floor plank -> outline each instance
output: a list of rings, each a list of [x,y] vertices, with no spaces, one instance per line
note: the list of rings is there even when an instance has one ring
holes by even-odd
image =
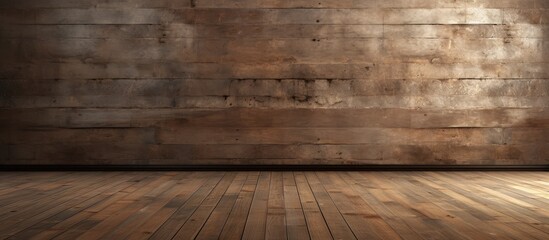
[[[295,178],[300,198],[301,203],[303,207],[309,233],[312,239],[332,239],[332,236],[325,219],[323,214],[320,209],[319,204],[315,197],[305,176],[303,172],[295,173]]]
[[[284,205],[286,216],[286,227],[287,235],[289,240],[300,240],[311,239],[308,232],[302,205],[300,200],[298,191],[294,175],[292,172],[283,172]]]
[[[179,230],[191,216],[213,190],[219,183],[226,174],[221,174],[221,175],[208,179],[206,183],[199,189],[176,211],[166,221],[159,229],[154,232],[150,239],[171,239]]]
[[[264,239],[266,230],[267,218],[267,214],[268,200],[270,188],[271,176],[271,172],[262,172],[259,178],[257,188],[253,197],[251,205],[243,235],[242,234],[242,239]]]
[[[0,172],[0,239],[414,239],[549,239],[549,175],[544,172],[261,172],[244,172]]]
[[[220,235],[220,239],[241,239],[247,221],[253,198],[256,188],[258,184],[259,176],[259,172],[253,172],[249,174],[247,179],[239,194],[237,199],[229,215]]]
[[[320,181],[315,173],[311,172],[307,172],[305,175],[313,193],[315,197],[319,203],[319,206],[325,218],[327,224],[334,239],[356,239],[355,235],[349,226],[342,214],[339,210],[336,204],[332,199]]]
[[[282,172],[273,172],[271,178],[270,189],[269,194],[267,215],[266,234],[265,239],[282,240],[287,239],[286,226],[286,215],[284,197],[283,183]]]
[[[229,192],[233,192],[234,190],[228,190],[228,188],[236,188],[238,189],[241,185],[242,178],[235,179],[236,174],[234,172],[230,172],[224,176],[224,177],[219,183],[212,191],[209,195],[201,204],[192,215],[179,230],[178,233],[173,237],[176,239],[194,239],[197,235],[207,220],[211,213],[217,205],[223,196]]]

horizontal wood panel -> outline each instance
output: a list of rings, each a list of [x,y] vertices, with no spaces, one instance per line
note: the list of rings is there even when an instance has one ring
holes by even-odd
[[[549,96],[549,80],[545,79],[460,79],[438,80],[406,80],[356,79],[345,80],[333,79],[280,79],[276,80],[262,79],[157,79],[150,80],[118,79],[109,79],[107,80],[0,80],[4,97],[27,96],[84,96],[107,95],[144,96],[268,96],[279,97],[299,95],[316,96],[330,95],[343,97],[356,96],[366,96],[397,95],[401,96],[430,95],[450,96],[454,95],[497,96]]]
[[[178,79],[146,80],[120,80],[39,80],[33,81],[11,80],[0,80],[0,85],[5,89],[0,104],[4,106],[16,106],[28,108],[41,107],[139,107],[147,108],[162,107],[175,107],[179,108],[192,107],[216,108],[225,107],[248,107],[255,106],[279,108],[286,106],[308,106],[332,108],[337,107],[371,107],[406,108],[420,107],[425,108],[439,108],[443,107],[455,109],[470,108],[488,108],[493,106],[517,108],[532,106],[544,107],[543,102],[547,98],[549,91],[549,81],[542,79],[517,80],[513,79],[469,80],[327,80],[322,79],[314,80],[289,79],[279,80],[222,80]]]
[[[294,64],[282,63],[274,65],[268,64],[229,64],[197,63],[179,64],[168,62],[143,64],[133,63],[115,63],[87,64],[77,63],[9,64],[3,65],[0,74],[0,79],[81,79],[144,78],[148,79],[155,78],[183,78],[216,79],[220,78],[239,79],[281,79],[288,78],[311,79],[351,79],[355,78],[382,79],[445,79],[468,78],[525,78],[529,79],[538,78],[549,78],[549,73],[545,71],[547,63],[472,64],[468,63],[447,64],[431,63],[394,63],[390,64],[376,63],[352,64]]]
[[[22,128],[129,128],[158,127],[162,126],[171,128],[190,127],[275,127],[350,128],[370,127],[389,128],[442,128],[463,127],[477,128],[536,127],[548,127],[549,113],[546,109],[495,109],[473,110],[432,110],[410,109],[261,109],[244,108],[222,109],[90,109],[44,108],[46,109],[0,109],[0,125]]]
[[[58,9],[0,9],[1,19],[4,23],[15,24],[148,24],[159,24],[168,22],[202,24],[305,24],[441,24],[511,24],[520,23],[537,24],[546,23],[549,16],[549,9],[509,9],[487,8],[414,8],[380,9],[371,8],[361,9],[351,9],[347,8],[337,9],[247,9],[243,8],[227,9],[220,8],[202,9],[128,8],[106,8],[102,9],[92,8],[88,9],[80,8],[60,8]]]
[[[484,64],[495,63],[547,63],[543,49],[549,48],[549,41],[531,38],[509,39],[498,38],[457,40],[447,39],[390,39],[370,38],[322,39],[318,38],[306,39],[252,39],[248,40],[236,39],[202,39],[198,41],[189,38],[163,39],[150,38],[146,39],[66,39],[62,45],[58,44],[58,40],[20,39],[0,40],[6,59],[1,61],[8,64],[16,60],[20,62],[47,62],[53,57],[59,62],[116,63],[129,61],[139,63],[172,62],[181,64],[198,62],[219,63],[263,63],[267,64],[282,63],[305,64],[368,63],[376,62],[387,63],[417,62],[422,63],[473,63],[480,62]],[[261,48],[265,51],[256,51]]]
[[[474,164],[500,165],[517,164],[543,164],[547,162],[548,144],[490,145],[423,144],[405,145],[370,144],[350,145],[271,145],[193,145],[121,144],[77,144],[3,145],[10,154],[5,163],[10,164],[39,164],[45,161],[57,164],[179,164],[183,161],[187,164],[333,164],[457,164],[465,165]],[[75,157],[81,161],[75,162]]]
[[[85,39],[132,39],[151,38],[168,40],[174,38],[192,38],[196,39],[207,38],[219,39],[224,38],[242,38],[251,39],[260,38],[273,39],[296,38],[370,38],[401,39],[414,38],[441,39],[456,38],[460,39],[499,38],[505,39],[524,38],[548,38],[549,25],[545,24],[477,25],[333,25],[325,24],[303,25],[241,25],[237,24],[227,25],[198,25],[175,23],[168,23],[159,25],[140,24],[128,25],[124,24],[112,25],[82,25],[78,24],[64,25],[1,25],[2,34],[1,39],[16,38],[55,39],[61,38],[66,39],[80,38]]]
[[[167,22],[190,23],[194,14],[189,10],[146,9],[84,9],[86,8],[79,9],[0,9],[0,19],[3,23],[14,24],[157,24]]]
[[[490,38],[542,38],[546,39],[548,35],[547,25],[517,24],[512,24],[508,25],[390,25],[384,26],[383,35],[384,38],[393,38],[397,39],[406,38],[424,38],[443,39],[450,38],[467,39]]]
[[[356,144],[367,143],[406,144],[439,142],[442,144],[447,143],[474,144],[516,144],[525,143],[548,142],[545,137],[548,133],[546,129],[524,128],[445,128],[441,129],[363,128],[253,128],[246,127],[240,128],[180,128],[174,129],[174,125],[169,125],[159,129],[137,128],[54,129],[2,130],[3,135],[0,139],[0,144],[42,144],[63,143],[67,144],[80,142],[89,143],[111,143],[122,142],[136,144],[164,143],[169,144],[302,144]]]
[[[256,143],[265,144],[283,144],[287,143],[304,144],[308,143],[327,144],[349,144],[372,143],[397,143],[402,144],[407,143],[412,144],[440,142],[440,143],[483,144],[504,144],[502,139],[503,133],[502,129],[493,128],[487,129],[404,129],[390,128],[386,129],[370,128],[321,128],[317,129],[313,128],[270,128],[266,129],[260,128],[256,129],[250,128],[179,128],[175,129],[160,129],[157,133],[157,139],[159,143],[170,144],[185,144],[189,143],[210,144],[252,144]]]
[[[117,143],[122,142],[130,144],[152,144],[156,142],[154,129],[140,128],[116,128],[108,129],[102,128],[104,129],[44,129],[22,130],[12,130],[2,131],[3,135],[0,138],[0,142],[4,144],[21,144],[25,143],[30,144],[49,144],[58,143],[62,144],[85,143]]]
[[[39,8],[119,8],[131,6],[137,8],[187,8],[191,7],[191,1],[185,1],[161,0],[154,1],[142,0],[119,0],[115,1],[109,0],[52,0],[47,2],[38,0],[27,0],[23,1],[14,2],[10,1],[4,1],[0,2],[0,8],[22,8],[26,9]]]
[[[196,7],[213,7],[236,8],[324,8],[449,8],[472,7],[516,8],[533,8],[537,6],[543,5],[543,0],[507,0],[503,1],[491,0],[470,1],[432,0],[417,1],[401,0],[387,0],[383,1],[377,0],[348,0],[311,2],[306,0],[287,1],[277,0],[262,1],[246,0],[240,1],[233,3],[229,1],[220,3],[214,0],[197,1]]]
[[[38,0],[28,0],[24,1],[11,2],[7,1],[0,4],[1,8],[105,8],[112,8],[130,6],[138,8],[188,8],[192,7],[201,8],[451,8],[474,7],[501,8],[536,8],[543,7],[547,8],[547,3],[543,0],[477,0],[473,1],[433,0],[412,1],[406,0],[326,0],[317,2],[313,2],[306,0],[285,1],[281,0],[241,0],[237,2],[227,1],[203,0],[193,2],[187,1],[158,0],[153,2],[145,0],[123,0],[119,1],[99,0],[51,0],[46,2]]]
[[[223,97],[219,96],[193,97],[158,97],[108,96],[110,99],[105,99],[107,96],[87,96],[71,97],[61,96],[59,97],[15,97],[1,102],[0,107],[8,108],[15,106],[22,108],[52,108],[56,107],[65,108],[82,108],[86,107],[103,108],[141,108],[145,109],[156,108],[221,108],[225,107],[254,108],[379,108],[432,109],[479,109],[502,108],[546,108],[549,97],[485,97],[479,96],[475,97],[451,96],[361,96],[347,97],[343,99],[338,97],[325,97],[293,96],[284,98],[274,97]]]

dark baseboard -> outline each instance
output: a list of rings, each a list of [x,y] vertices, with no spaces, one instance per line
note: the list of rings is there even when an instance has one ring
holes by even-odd
[[[0,165],[0,171],[549,171],[549,165]]]

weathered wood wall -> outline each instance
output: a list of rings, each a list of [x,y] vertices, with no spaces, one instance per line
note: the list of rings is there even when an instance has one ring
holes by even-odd
[[[549,0],[180,0],[0,0],[0,130],[0,163],[5,164],[496,164],[549,164]]]

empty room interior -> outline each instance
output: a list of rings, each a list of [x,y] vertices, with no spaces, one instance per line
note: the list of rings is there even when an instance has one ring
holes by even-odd
[[[549,239],[549,0],[0,0],[0,239],[160,239],[346,239],[419,240]]]

